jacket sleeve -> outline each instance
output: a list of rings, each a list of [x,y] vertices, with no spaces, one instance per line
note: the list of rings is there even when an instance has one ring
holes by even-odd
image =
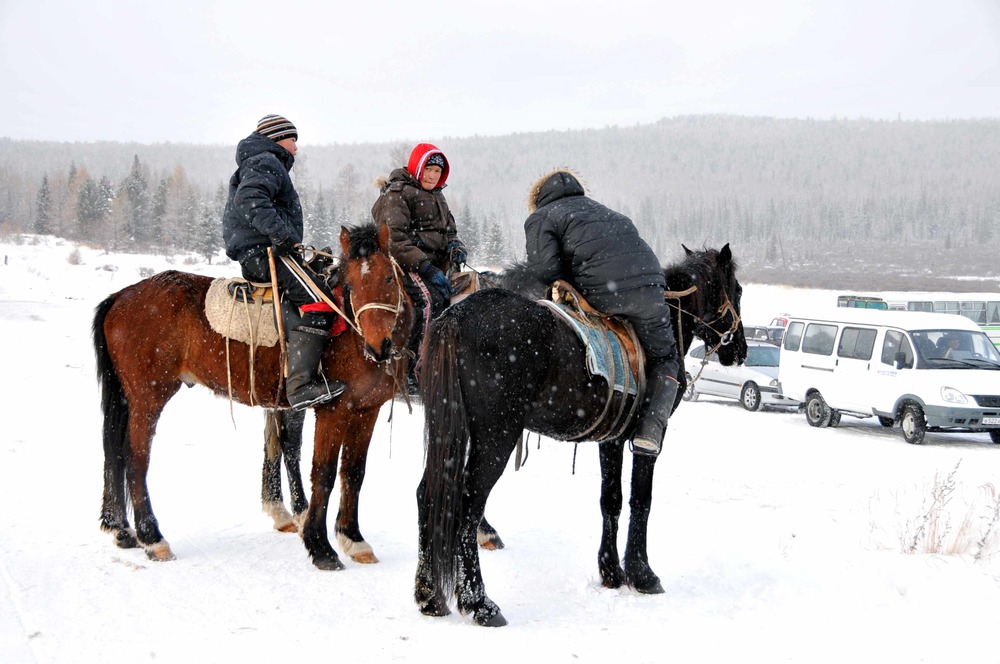
[[[560,241],[554,225],[545,214],[537,211],[525,220],[526,250],[526,260],[529,269],[539,281],[545,284],[549,284],[562,277]]]
[[[390,252],[403,268],[409,271],[417,271],[427,263],[429,259],[425,252],[415,245],[411,231],[411,215],[408,204],[402,192],[389,189],[381,194],[373,207],[372,213],[376,223],[384,223],[388,225],[390,230]]]
[[[273,243],[282,243],[294,238],[294,229],[275,206],[274,201],[279,192],[282,177],[287,177],[278,161],[272,158],[275,163],[271,163],[266,159],[250,159],[244,163],[241,173],[241,180],[235,195],[234,204],[239,213],[257,230],[270,238]]]

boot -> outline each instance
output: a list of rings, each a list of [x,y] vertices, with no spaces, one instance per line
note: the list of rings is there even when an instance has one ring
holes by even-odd
[[[643,411],[633,436],[633,454],[657,456],[660,452],[668,422],[675,400],[679,385],[670,373],[669,368],[661,364],[653,367],[649,377]]]
[[[287,399],[295,411],[324,403],[341,394],[348,387],[342,381],[328,380],[319,371],[320,360],[333,322],[330,317],[321,314],[309,313],[302,317],[298,317],[295,311],[286,311],[286,321],[294,323],[287,327],[288,373],[286,381]]]

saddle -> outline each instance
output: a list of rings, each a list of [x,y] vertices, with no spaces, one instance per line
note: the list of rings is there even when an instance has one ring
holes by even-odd
[[[598,420],[573,440],[607,440],[621,436],[631,423],[645,392],[645,359],[643,351],[631,326],[624,320],[598,312],[570,283],[560,280],[549,286],[546,299],[538,302],[551,310],[576,333],[585,347],[587,368],[590,373],[602,376],[608,382],[609,392],[605,409]]]

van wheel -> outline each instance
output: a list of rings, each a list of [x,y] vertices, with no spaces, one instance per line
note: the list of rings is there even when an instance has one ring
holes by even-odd
[[[878,416],[878,420],[881,426],[888,428],[892,428],[895,422],[894,418],[890,417]]]
[[[690,374],[686,374],[686,386],[681,398],[685,401],[696,401],[699,396],[695,387],[694,382]]]
[[[815,392],[808,397],[805,408],[806,419],[811,426],[823,428],[829,426],[832,414],[831,410],[819,392]]]
[[[1000,429],[994,429],[989,431],[992,442],[996,444],[1000,444]]]
[[[902,417],[900,423],[904,440],[908,443],[913,444],[922,444],[926,431],[926,421],[922,407],[917,404],[907,404],[904,408]]]
[[[740,400],[744,408],[748,411],[755,412],[760,410],[762,406],[761,392],[757,384],[751,381],[746,383],[742,390]]]

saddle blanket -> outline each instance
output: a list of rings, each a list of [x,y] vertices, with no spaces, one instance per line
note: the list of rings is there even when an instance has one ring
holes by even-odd
[[[251,345],[273,347],[278,343],[278,335],[274,317],[273,302],[260,299],[247,303],[239,296],[234,297],[229,291],[229,283],[245,280],[220,278],[213,280],[206,295],[205,306],[205,314],[213,330],[222,336]]]
[[[591,374],[601,375],[616,391],[631,395],[637,394],[638,390],[637,378],[626,356],[625,350],[618,336],[607,328],[599,329],[580,321],[569,306],[547,300],[538,300],[538,303],[549,308],[573,329],[585,346],[587,367]]]

